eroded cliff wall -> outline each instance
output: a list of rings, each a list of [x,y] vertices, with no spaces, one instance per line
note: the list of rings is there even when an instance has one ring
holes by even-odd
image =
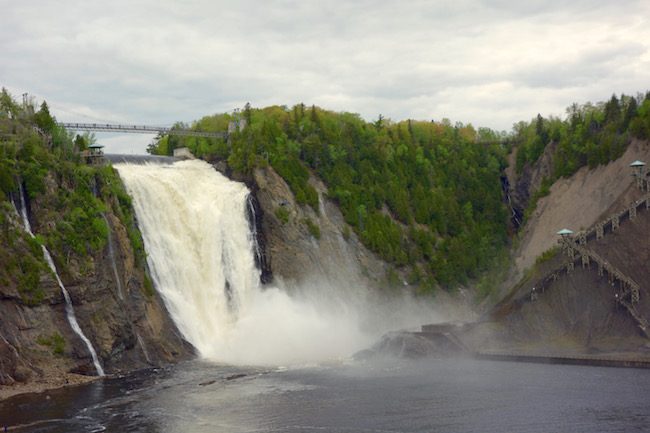
[[[104,208],[103,217],[107,230],[100,248],[87,250],[87,254],[77,254],[63,242],[61,248],[53,248],[52,255],[62,281],[70,295],[79,325],[94,347],[107,374],[159,365],[191,356],[192,348],[183,341],[147,276],[143,251],[137,249],[139,237],[132,212],[126,212],[130,205],[117,176],[93,178],[95,191]],[[2,254],[13,271],[5,273],[0,284],[0,384],[9,385],[30,382],[41,382],[51,385],[62,384],[73,380],[70,373],[97,374],[86,346],[72,329],[66,317],[64,298],[53,274],[45,264],[39,244],[54,238],[66,220],[61,198],[72,193],[71,187],[54,170],[44,177],[45,191],[30,199],[25,193],[28,218],[36,238],[32,239],[25,231],[19,213],[21,205],[18,194],[14,193],[11,201],[3,201],[0,213],[0,225],[3,231]],[[113,195],[116,190],[121,191],[120,197]],[[24,257],[32,257],[28,264]]]
[[[261,229],[265,237],[270,269],[275,277],[281,279],[290,284],[303,282],[307,279],[317,277],[324,278],[334,284],[379,286],[385,281],[387,265],[364,247],[352,230],[345,222],[336,204],[327,198],[327,188],[321,181],[312,176],[309,181],[319,194],[319,207],[318,212],[306,205],[299,205],[286,182],[270,167],[255,169],[252,178],[252,189],[257,198],[263,216]]]

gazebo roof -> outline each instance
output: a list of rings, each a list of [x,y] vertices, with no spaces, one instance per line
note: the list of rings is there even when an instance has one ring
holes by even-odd
[[[630,167],[641,167],[646,165],[647,164],[639,160],[636,160],[630,164]]]
[[[571,230],[565,228],[557,232],[558,235],[563,235],[561,236],[568,235],[575,233]]]

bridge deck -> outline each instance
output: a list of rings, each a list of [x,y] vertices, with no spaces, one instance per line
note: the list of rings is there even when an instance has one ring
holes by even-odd
[[[81,131],[116,132],[129,133],[152,134],[174,135],[181,136],[191,136],[211,138],[227,138],[227,132],[209,132],[197,131],[186,129],[178,129],[161,126],[133,125],[110,124],[90,123],[58,123],[66,129]]]

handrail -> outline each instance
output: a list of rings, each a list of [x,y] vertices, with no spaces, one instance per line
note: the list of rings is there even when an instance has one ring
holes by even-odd
[[[137,125],[107,124],[97,123],[58,123],[66,129],[89,131],[115,132],[136,133],[157,133],[165,135],[190,136],[224,138],[228,136],[227,132],[211,132],[197,131],[189,129],[180,129],[161,126]]]

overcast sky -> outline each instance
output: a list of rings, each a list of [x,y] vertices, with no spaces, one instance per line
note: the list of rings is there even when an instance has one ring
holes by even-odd
[[[331,110],[357,112],[370,121],[380,114],[393,119],[448,119],[508,131],[515,121],[528,120],[538,113],[564,116],[564,109],[573,102],[600,101],[616,94],[650,90],[650,0],[545,0],[313,1],[309,0],[209,1],[160,0],[60,1],[0,0],[0,85],[7,87],[18,99],[23,91],[48,101],[57,120],[168,125],[176,121],[190,121],[208,114],[230,111],[249,102],[255,107],[271,105],[315,104]],[[108,151],[141,151],[149,136],[101,137]]]

